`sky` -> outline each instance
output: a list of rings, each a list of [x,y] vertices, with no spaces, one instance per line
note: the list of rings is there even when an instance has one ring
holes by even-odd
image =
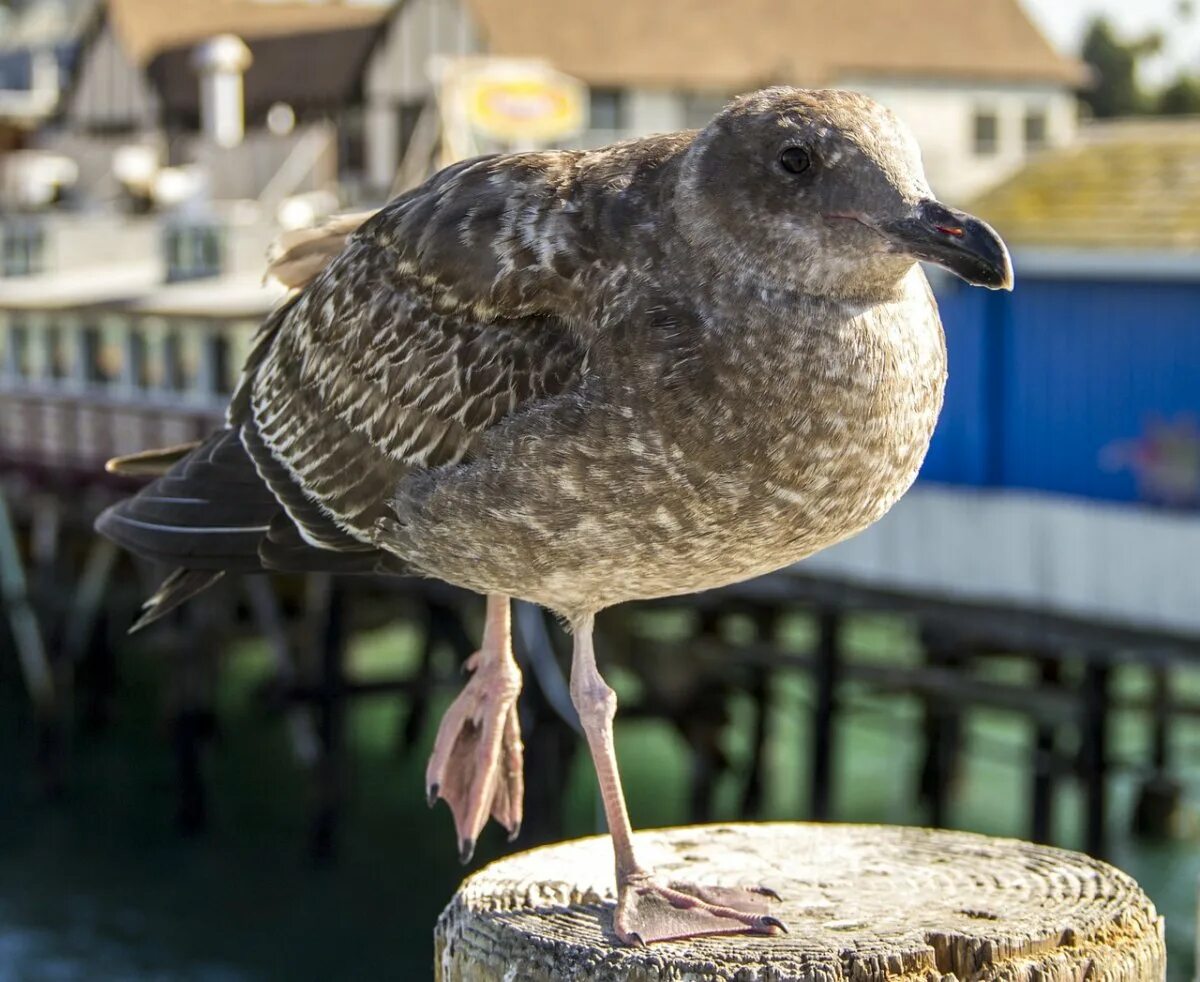
[[[1190,18],[1180,18],[1180,0],[1020,0],[1059,49],[1072,53],[1078,53],[1080,39],[1089,20],[1097,13],[1103,14],[1124,34],[1135,37],[1150,30],[1161,29],[1166,35],[1166,46],[1163,56],[1146,65],[1147,81],[1157,81],[1172,76],[1183,66],[1200,73],[1200,1],[1191,4],[1195,11]]]

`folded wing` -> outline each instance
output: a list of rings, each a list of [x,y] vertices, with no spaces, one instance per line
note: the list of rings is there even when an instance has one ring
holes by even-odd
[[[586,369],[586,345],[569,325],[569,302],[582,257],[571,249],[573,212],[561,189],[569,154],[483,159],[449,169],[375,215],[353,234],[344,250],[300,292],[263,324],[228,412],[228,426],[132,499],[111,508],[98,523],[99,530],[141,555],[189,569],[261,568],[400,571],[400,564],[371,545],[371,531],[397,484],[415,468],[438,468],[469,459],[485,432],[497,422],[578,385]]]

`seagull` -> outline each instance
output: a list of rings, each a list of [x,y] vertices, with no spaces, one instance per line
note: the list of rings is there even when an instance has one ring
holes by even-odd
[[[598,671],[592,637],[595,614],[617,603],[716,588],[788,566],[869,526],[890,508],[917,476],[942,404],[947,365],[943,331],[921,261],[939,265],[972,285],[1011,290],[1012,265],[1002,240],[985,222],[934,200],[912,134],[891,112],[859,93],[775,87],[737,98],[701,130],[658,135],[598,149],[489,155],[453,164],[373,214],[334,228],[334,249],[305,243],[295,279],[301,285],[261,326],[221,430],[199,446],[162,452],[163,476],[98,518],[97,529],[135,553],[178,567],[146,606],[147,623],[205,587],[225,570],[323,570],[432,576],[486,596],[486,618],[471,676],[440,725],[427,772],[428,796],[449,802],[465,859],[489,816],[514,833],[522,816],[522,747],[516,704],[522,678],[511,649],[510,597],[530,600],[560,615],[574,636],[570,689],[595,766],[616,864],[614,934],[628,945],[733,932],[778,933],[770,890],[670,881],[639,860],[618,772],[612,732],[617,697]]]

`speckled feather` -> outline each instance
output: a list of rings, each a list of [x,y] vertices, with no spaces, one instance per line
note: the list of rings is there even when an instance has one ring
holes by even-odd
[[[413,569],[482,592],[527,597],[572,618],[624,600],[691,591],[739,580],[789,564],[874,522],[909,487],[921,463],[940,407],[945,375],[944,343],[934,301],[919,266],[882,248],[873,232],[802,220],[848,196],[885,207],[929,195],[911,139],[887,112],[860,96],[771,89],[739,101],[705,130],[654,137],[596,151],[496,155],[454,165],[389,205],[360,228],[337,259],[264,330],[229,415],[261,473],[280,467],[302,498],[276,493],[307,542],[328,549],[380,549]],[[804,132],[846,176],[788,218],[788,201],[743,149],[743,128]]]

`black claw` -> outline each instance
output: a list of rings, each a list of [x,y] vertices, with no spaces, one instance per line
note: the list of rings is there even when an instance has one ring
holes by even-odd
[[[440,790],[440,784],[434,783],[427,788],[427,803],[430,808],[434,807],[438,799]]]
[[[785,934],[789,933],[788,929],[784,923],[779,919],[775,917],[767,915],[760,918],[760,923],[765,926],[778,929]]]
[[[508,833],[507,841],[510,843],[515,841],[519,836],[521,829],[521,823],[518,821]]]
[[[778,902],[782,902],[782,897],[774,890],[768,887],[761,886],[752,889],[756,893]]]
[[[464,839],[460,844],[460,852],[459,854],[460,862],[465,865],[471,862],[475,848],[475,839]]]
[[[629,943],[636,947],[642,948],[647,946],[641,935],[635,932],[629,933]]]

